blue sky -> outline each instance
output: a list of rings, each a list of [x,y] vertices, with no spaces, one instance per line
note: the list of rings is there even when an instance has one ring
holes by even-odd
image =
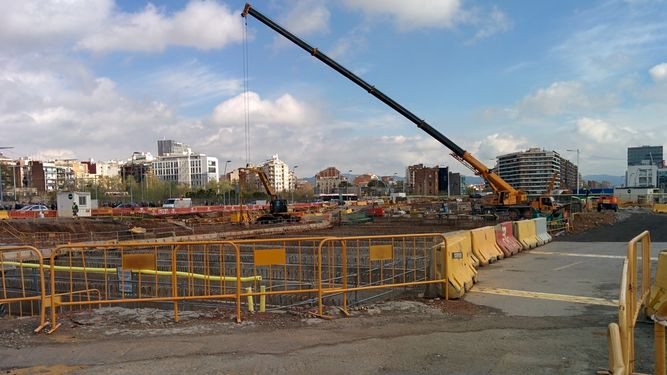
[[[534,147],[553,149],[574,160],[574,154],[565,150],[580,148],[582,174],[624,174],[626,147],[645,144],[666,145],[667,141],[667,1],[486,1],[308,0],[304,1],[253,1],[254,7],[340,62],[421,117],[490,166],[496,155]],[[184,1],[150,2],[96,0],[76,2],[10,2],[0,17],[0,119],[3,145],[16,147],[6,154],[17,156],[125,159],[134,151],[156,152],[156,139],[171,138],[190,144],[194,150],[232,161],[231,168],[245,164],[243,49],[242,1]],[[332,165],[352,173],[402,174],[408,164],[450,165],[456,171],[469,172],[449,155],[449,151],[381,103],[253,18],[247,19],[249,81],[250,162],[259,163],[276,153],[290,165],[299,165],[298,175],[307,176]]]

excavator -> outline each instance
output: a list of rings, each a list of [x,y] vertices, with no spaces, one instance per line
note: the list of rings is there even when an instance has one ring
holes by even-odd
[[[270,198],[269,212],[255,219],[255,222],[265,224],[269,223],[290,222],[296,222],[300,220],[300,216],[291,215],[288,211],[288,204],[286,199],[278,198],[266,174],[262,169],[254,167],[246,166],[240,170],[246,173],[254,173],[258,176],[267,194]]]
[[[255,9],[247,2],[241,15],[245,17],[251,16],[289,40],[372,95],[379,100],[415,124],[415,125],[452,151],[451,155],[475,173],[485,179],[494,192],[484,197],[481,207],[483,211],[496,214],[505,214],[512,219],[528,218],[532,217],[531,201],[525,192],[514,188],[470,153],[459,146],[430,125],[372,85],[368,83],[317,49],[311,46]]]

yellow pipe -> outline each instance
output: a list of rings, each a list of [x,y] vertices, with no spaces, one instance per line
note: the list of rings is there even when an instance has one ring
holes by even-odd
[[[247,287],[246,290],[247,294],[248,292],[249,294],[247,297],[248,311],[252,313],[253,311],[254,313],[254,301],[252,293],[252,287]]]
[[[53,266],[54,270],[59,271],[87,272],[94,273],[116,273],[118,268],[81,267],[57,266]],[[207,275],[177,271],[176,276],[185,277],[203,280],[235,282],[237,277],[227,276],[219,276]],[[30,263],[25,263],[10,261],[2,261],[0,265],[18,266],[28,268],[39,268],[40,264]],[[146,270],[143,269],[139,270],[132,270],[132,271],[144,274],[163,276],[171,276],[174,274],[170,271],[166,271]],[[249,277],[241,277],[241,282],[261,281],[263,276],[251,276]],[[47,265],[44,267],[51,267]]]
[[[260,286],[260,292],[259,311],[260,313],[264,313],[266,310],[266,302],[265,304],[266,296],[265,294],[266,290],[266,286],[262,286],[264,285]]]

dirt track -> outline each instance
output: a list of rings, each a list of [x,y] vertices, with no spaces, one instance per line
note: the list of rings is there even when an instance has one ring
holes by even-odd
[[[623,210],[618,212],[619,221],[612,225],[604,225],[582,233],[576,233],[557,237],[556,240],[560,241],[583,242],[627,242],[640,233],[645,230],[651,231],[651,238],[653,242],[667,242],[667,215],[661,214],[656,214],[645,211],[627,211]]]

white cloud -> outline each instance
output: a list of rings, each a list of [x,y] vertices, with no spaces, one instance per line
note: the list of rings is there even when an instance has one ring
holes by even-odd
[[[427,0],[416,0],[412,1],[394,0],[344,0],[344,3],[350,8],[362,11],[368,15],[379,15],[388,16],[392,18],[400,30],[412,30],[423,27],[449,28],[454,26],[457,15],[461,7],[460,0],[443,0],[434,2]]]
[[[172,15],[168,15],[162,10],[151,4],[147,5],[143,11],[135,13],[119,13],[112,15],[96,32],[82,38],[77,44],[78,48],[92,51],[98,53],[116,50],[127,50],[153,52],[163,51],[169,45],[193,47],[204,50],[225,47],[228,43],[241,42],[243,35],[242,22],[238,14],[232,11],[226,6],[213,1],[202,1],[194,0],[189,2],[183,10],[176,12]]]
[[[285,17],[283,23],[287,29],[296,34],[306,35],[318,32],[328,32],[330,13],[323,0],[303,0],[295,3],[289,3],[293,6]]]
[[[566,62],[579,75],[578,79],[588,81],[604,81],[613,76],[636,71],[637,66],[648,64],[654,54],[661,49],[667,41],[666,7],[647,2],[643,4],[632,4],[616,1],[607,1],[589,9],[575,13],[569,24],[562,25],[561,28],[574,30],[565,40],[551,50],[552,58]]]
[[[625,144],[629,143],[636,133],[636,131],[626,128],[612,125],[605,121],[597,118],[582,117],[577,120],[576,125],[577,133],[588,138],[592,141],[602,144]]]
[[[307,104],[297,101],[291,94],[284,94],[274,101],[268,100],[262,100],[258,94],[254,92],[249,92],[247,98],[250,120],[254,126],[259,126],[280,125],[284,126],[305,125],[316,119],[311,114],[309,117],[309,110]],[[219,125],[243,125],[245,120],[245,94],[241,94],[224,101],[214,108],[212,117],[212,121]]]
[[[242,79],[230,78],[210,67],[201,63],[194,59],[184,64],[167,66],[156,70],[146,78],[146,84],[142,86],[153,95],[158,95],[183,106],[188,106],[207,100],[236,94],[242,90]]]
[[[581,111],[606,108],[614,104],[617,100],[613,94],[609,93],[602,96],[589,95],[583,83],[576,81],[559,81],[553,83],[547,87],[538,89],[533,93],[526,96],[518,103],[519,116],[527,117],[554,116]]]
[[[495,133],[487,136],[482,140],[473,142],[469,151],[481,160],[485,164],[489,164],[498,155],[516,152],[529,147],[527,139],[523,137],[516,137],[510,134],[503,134]]]
[[[105,24],[112,11],[114,5],[112,0],[82,0],[60,1],[24,0],[20,1],[7,1],[3,2],[0,14],[0,47],[24,50],[37,46],[45,48],[58,47],[63,43],[71,42]]]
[[[473,24],[478,25],[479,29],[471,40],[470,42],[475,42],[489,37],[493,35],[505,32],[511,29],[512,23],[508,16],[498,8],[494,6],[488,15],[484,14],[474,17]]]
[[[660,81],[667,80],[667,63],[663,63],[653,66],[649,71],[649,72],[652,78],[656,81]]]
[[[76,155],[75,152],[69,149],[45,149],[36,154],[30,156],[35,160],[40,160],[44,161],[53,160],[59,160],[76,159]]]

